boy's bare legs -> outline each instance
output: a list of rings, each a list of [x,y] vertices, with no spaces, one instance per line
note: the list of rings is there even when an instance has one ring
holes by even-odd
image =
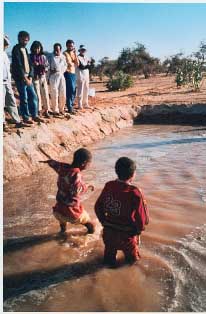
[[[87,228],[89,234],[93,234],[95,231],[95,224],[92,222],[90,217],[88,213],[86,212],[88,211],[83,210],[83,211],[77,222],[78,223],[82,224],[83,225]]]
[[[66,232],[66,228],[67,222],[66,222],[61,214],[54,210],[53,209],[53,214],[54,216],[57,220],[59,222],[60,230],[59,232],[62,234],[64,234]]]
[[[95,224],[92,222],[90,217],[88,213],[84,210],[83,211],[80,217],[75,221],[69,221],[70,223],[77,224],[81,224],[85,226],[90,234],[94,233],[95,231]],[[60,233],[63,234],[66,232],[66,224],[67,226],[66,217],[64,220],[64,217],[59,213],[55,211],[53,211],[53,213],[55,217],[59,222],[60,226]]]

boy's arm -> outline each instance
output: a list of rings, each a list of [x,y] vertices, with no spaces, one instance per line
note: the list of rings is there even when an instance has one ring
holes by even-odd
[[[25,76],[24,66],[21,59],[21,53],[19,47],[14,47],[12,51],[12,64],[16,66],[18,66],[19,73],[18,73],[20,78],[23,80]]]
[[[147,225],[149,224],[149,211],[148,209],[146,200],[143,193],[141,189],[139,187],[138,191],[139,190],[141,200],[141,204],[143,209],[144,215],[144,224]]]
[[[34,69],[29,55],[27,49],[26,52],[29,64],[30,70],[28,76],[28,78],[33,78],[34,76]]]
[[[75,51],[74,54],[74,62],[76,66],[79,66],[79,59]]]
[[[95,212],[97,217],[101,224],[103,224],[105,218],[104,209],[104,203],[105,195],[107,190],[106,185],[105,186],[97,200],[95,204]]]
[[[88,65],[84,65],[80,62],[82,61],[79,61],[79,68],[80,70],[84,70],[89,68]]]
[[[68,66],[70,67],[70,65],[68,59],[64,53],[63,55],[64,69],[63,73],[64,72],[66,71]],[[68,62],[67,63],[67,61],[68,61]]]
[[[133,217],[137,230],[141,233],[145,228],[145,224],[146,226],[149,222],[149,213],[146,202],[144,198],[143,194],[138,188],[135,192],[134,190],[134,207],[135,211],[134,212]]]
[[[74,191],[74,195],[79,196],[80,196],[85,193],[89,191],[94,191],[94,187],[93,185],[89,185],[85,184],[82,180],[82,177],[80,173],[78,173],[75,175],[74,184],[73,182]]]
[[[87,190],[87,185],[83,182],[81,173],[79,172],[75,175],[74,180],[75,195],[76,194],[80,195],[86,192]]]

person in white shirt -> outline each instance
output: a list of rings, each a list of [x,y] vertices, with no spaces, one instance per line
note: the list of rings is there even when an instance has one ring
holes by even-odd
[[[3,62],[3,103],[4,107],[13,119],[16,125],[16,127],[21,127],[26,126],[21,121],[19,116],[16,102],[13,91],[11,82],[10,61],[7,54],[5,50],[9,47],[9,39],[5,34],[4,37],[4,41]],[[5,115],[3,115],[3,125],[5,132],[8,128],[8,127],[5,120]]]
[[[91,62],[91,61],[86,55],[86,51],[87,51],[84,45],[80,45],[79,49],[79,53],[78,57],[79,61],[79,65],[76,69],[77,81],[77,90],[78,104],[78,108],[81,109],[84,107],[85,108],[90,108],[88,103],[89,87],[89,69]]]
[[[67,66],[66,60],[65,56],[61,53],[62,48],[61,44],[58,43],[54,44],[54,48],[53,52],[48,59],[50,67],[49,74],[50,96],[51,94],[51,109],[53,110],[53,114],[55,115],[59,115],[64,114],[64,109],[66,101],[66,85],[64,75],[65,70],[66,72]]]

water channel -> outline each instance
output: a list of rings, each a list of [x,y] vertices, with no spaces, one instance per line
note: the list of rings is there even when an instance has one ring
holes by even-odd
[[[114,163],[120,156],[128,156],[137,162],[137,175],[135,183],[144,191],[150,212],[150,223],[141,237],[141,252],[142,258],[138,265],[124,266],[122,253],[118,252],[119,268],[110,270],[102,265],[103,245],[101,238],[101,227],[98,222],[95,234],[86,236],[86,229],[82,226],[68,225],[67,235],[63,237],[58,235],[58,224],[52,214],[52,207],[55,203],[56,183],[56,173],[45,164],[41,171],[31,176],[5,184],[4,189],[4,311],[52,312],[57,311],[194,311],[206,311],[206,170],[206,128],[202,126],[152,125],[134,125],[106,138],[100,142],[87,146],[93,152],[93,162],[90,168],[83,173],[85,182],[95,185],[95,192],[89,192],[83,198],[83,204],[95,221],[94,204],[102,188],[106,182],[115,178]]]

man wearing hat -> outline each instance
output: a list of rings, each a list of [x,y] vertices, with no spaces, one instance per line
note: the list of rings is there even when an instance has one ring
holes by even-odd
[[[15,122],[16,123],[16,127],[21,127],[25,126],[22,122],[21,124],[20,118],[19,116],[16,102],[12,88],[11,80],[10,65],[10,61],[7,54],[5,50],[9,47],[10,42],[8,36],[4,35],[4,41],[3,62],[3,101],[4,107],[8,112]],[[5,131],[9,128],[6,124],[5,119],[5,115],[3,118],[3,126]]]
[[[79,61],[79,65],[77,69],[76,68],[77,80],[77,90],[78,104],[78,108],[81,109],[84,107],[85,108],[90,108],[88,104],[89,84],[89,69],[91,62],[91,61],[86,55],[86,48],[84,45],[80,45],[79,49],[79,53],[78,57]]]

